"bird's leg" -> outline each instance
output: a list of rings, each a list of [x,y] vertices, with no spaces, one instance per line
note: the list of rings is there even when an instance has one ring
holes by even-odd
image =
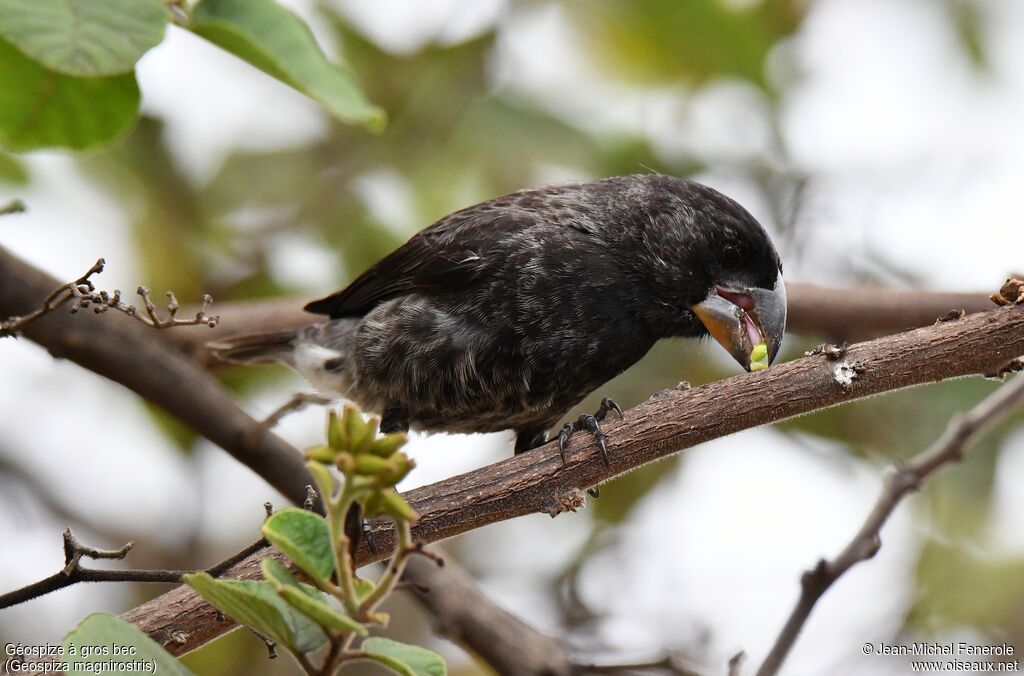
[[[547,437],[547,427],[542,428],[533,428],[518,430],[514,450],[514,454],[519,454],[533,449],[546,443]]]
[[[410,425],[409,416],[409,412],[407,407],[400,405],[387,405],[383,411],[379,428],[381,433],[387,434],[397,432],[408,432]]]

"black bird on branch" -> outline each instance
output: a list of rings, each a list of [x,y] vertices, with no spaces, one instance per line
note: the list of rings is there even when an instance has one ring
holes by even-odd
[[[761,225],[742,206],[709,187],[690,181],[652,173],[516,192],[455,212],[423,230],[344,289],[307,305],[306,311],[329,316],[329,321],[294,331],[240,337],[214,345],[220,358],[233,363],[281,362],[297,370],[318,389],[341,396],[382,417],[381,429],[462,432],[516,431],[516,454],[545,443],[548,431],[584,397],[640,359],[660,338],[713,336],[745,369],[762,368],[775,359],[785,327],[786,299],[779,256]],[[562,451],[570,434],[584,428],[594,434],[607,463],[606,440],[597,423],[617,405],[606,398],[597,413],[566,425],[559,436]]]

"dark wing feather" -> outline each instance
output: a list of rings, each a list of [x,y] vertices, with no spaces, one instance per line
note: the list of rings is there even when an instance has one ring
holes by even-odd
[[[485,274],[489,267],[502,263],[487,255],[496,245],[508,236],[540,222],[536,215],[501,202],[492,201],[454,213],[417,234],[402,246],[370,268],[345,288],[305,306],[306,311],[334,318],[363,315],[380,303],[402,295],[465,288]]]

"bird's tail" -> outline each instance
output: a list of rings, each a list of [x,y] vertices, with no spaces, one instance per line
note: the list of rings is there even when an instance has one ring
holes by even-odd
[[[244,365],[278,363],[292,365],[295,345],[299,334],[298,330],[287,330],[275,332],[254,334],[231,337],[207,344],[216,358],[227,363]]]

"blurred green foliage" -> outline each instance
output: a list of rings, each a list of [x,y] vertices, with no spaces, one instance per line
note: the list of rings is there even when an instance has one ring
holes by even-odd
[[[577,24],[595,57],[607,67],[629,78],[665,83],[683,82],[695,85],[720,77],[736,77],[766,88],[765,61],[772,48],[800,25],[807,4],[801,0],[767,0],[749,3],[729,3],[718,0],[645,0],[641,2],[618,2],[614,0],[591,0],[587,2],[562,2]]]

